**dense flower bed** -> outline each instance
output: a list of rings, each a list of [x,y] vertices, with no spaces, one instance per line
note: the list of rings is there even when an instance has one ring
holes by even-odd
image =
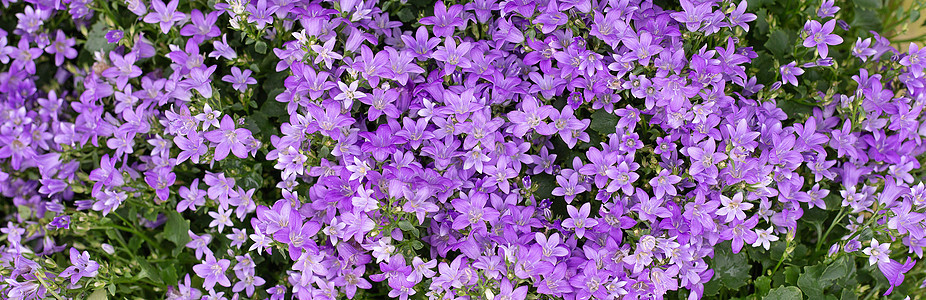
[[[3,298],[334,299],[426,298],[449,299],[646,299],[750,296],[783,299],[923,295],[924,268],[917,265],[926,246],[925,156],[926,50],[913,44],[901,51],[876,32],[881,11],[897,24],[913,13],[875,0],[835,5],[833,1],[706,1],[574,0],[378,1],[259,0],[197,1],[5,0],[0,14],[0,216],[0,292]]]

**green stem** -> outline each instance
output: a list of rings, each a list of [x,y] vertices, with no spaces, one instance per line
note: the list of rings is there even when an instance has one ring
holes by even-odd
[[[46,276],[43,274],[39,274],[37,271],[36,274],[34,274],[36,278],[45,289],[46,291],[51,293],[53,297],[59,300],[65,300],[53,290],[49,288],[47,284],[42,277]]]
[[[815,252],[820,251],[821,247],[833,228],[835,228],[835,225],[839,223],[847,214],[843,214],[845,213],[845,207],[842,207],[836,217],[830,225],[823,235],[817,242],[816,249],[815,247]]]

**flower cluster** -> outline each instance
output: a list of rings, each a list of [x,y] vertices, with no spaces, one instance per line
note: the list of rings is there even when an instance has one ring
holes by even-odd
[[[371,297],[458,299],[524,299],[528,293],[567,299],[661,298],[680,289],[699,299],[716,273],[711,260],[719,247],[740,251],[784,245],[783,261],[795,252],[793,242],[805,214],[839,211],[816,239],[834,257],[849,255],[876,265],[888,282],[887,295],[900,285],[926,247],[926,187],[923,176],[926,129],[926,51],[913,44],[903,53],[875,32],[850,46],[840,35],[839,7],[825,0],[799,34],[793,61],[774,66],[776,82],[764,82],[751,65],[760,55],[743,38],[757,16],[747,10],[747,2],[682,0],[677,9],[659,7],[649,0],[575,1],[438,1],[415,22],[394,21],[391,7],[413,5],[398,1],[217,1],[210,7],[202,1],[31,1],[2,4],[15,13],[15,27],[0,34],[0,192],[6,200],[0,267],[0,293],[8,298],[41,299],[50,296],[137,292],[115,288],[121,283],[152,285],[169,299],[325,299]],[[854,80],[819,92],[802,77],[838,67]],[[798,101],[808,109],[800,114],[781,109]],[[150,267],[158,262],[175,262],[167,271]]]

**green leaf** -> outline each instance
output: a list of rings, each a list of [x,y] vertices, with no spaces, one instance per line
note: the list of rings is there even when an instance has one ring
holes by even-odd
[[[107,294],[105,289],[97,289],[87,297],[88,300],[107,300],[108,298]]]
[[[147,277],[151,279],[156,283],[161,283],[163,282],[159,271],[144,258],[139,257],[137,262],[138,262],[142,269],[138,276],[141,277]]]
[[[822,274],[824,271],[825,267],[822,263],[811,266],[804,266],[804,272],[799,276],[797,284],[804,293],[811,299],[821,299],[823,296],[823,290],[831,284],[827,281],[821,280]]]
[[[164,233],[165,233],[167,239],[174,243],[178,247],[184,247],[191,239],[189,236],[189,220],[185,219],[182,215],[172,210],[167,213],[167,220]],[[155,244],[150,246],[156,246]]]
[[[398,19],[404,23],[406,23],[416,18],[415,17],[415,16],[410,9],[406,7],[402,9],[397,13]]]
[[[598,133],[607,135],[616,132],[616,127],[618,120],[617,116],[604,110],[598,110],[591,115],[591,120],[590,127]]]
[[[715,271],[715,278],[711,280],[719,280],[726,288],[736,290],[746,285],[746,278],[750,278],[749,271],[750,267],[745,252],[741,252],[736,254],[732,253],[731,247],[729,242],[718,245],[715,254],[711,264]]]
[[[266,42],[262,41],[257,41],[255,44],[255,51],[260,54],[266,54],[267,52],[267,46]]]
[[[407,220],[401,220],[398,225],[400,229],[404,232],[407,232],[412,234],[417,237],[420,235],[419,231],[412,223]]]
[[[768,276],[761,276],[755,280],[754,285],[756,290],[756,294],[757,296],[761,296],[767,294],[770,290],[771,285],[772,281]]]
[[[98,51],[108,52],[115,48],[116,44],[109,44],[105,37],[109,30],[106,25],[101,18],[101,20],[94,24],[91,28],[90,32],[88,33],[87,40],[83,49],[90,53]]]
[[[788,48],[792,45],[790,35],[786,32],[782,30],[776,30],[770,34],[768,39],[764,45],[776,58],[782,58],[790,52]]]
[[[765,300],[799,300],[803,299],[801,294],[801,290],[797,287],[791,286],[782,286],[769,291],[768,295],[763,298]]]
[[[848,264],[850,260],[847,256],[841,256],[840,258],[828,266],[826,268],[823,272],[819,280],[828,281],[835,281],[847,276],[850,270]]]
[[[416,240],[414,241],[412,241],[410,245],[415,250],[419,250],[423,248],[423,244],[420,241]]]
[[[882,7],[883,5],[881,0],[853,0],[853,2],[857,8],[870,9],[878,9]]]
[[[796,284],[799,276],[800,274],[800,268],[796,266],[788,266],[785,270],[784,275],[785,273],[785,281],[789,284]]]

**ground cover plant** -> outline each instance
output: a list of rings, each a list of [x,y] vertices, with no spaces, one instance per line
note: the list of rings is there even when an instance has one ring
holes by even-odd
[[[484,0],[467,1],[171,0],[3,0],[0,19],[0,299],[730,299],[920,299],[926,296],[926,267],[921,263],[926,242],[926,113],[926,49],[897,38],[926,5],[893,0],[816,1]]]

